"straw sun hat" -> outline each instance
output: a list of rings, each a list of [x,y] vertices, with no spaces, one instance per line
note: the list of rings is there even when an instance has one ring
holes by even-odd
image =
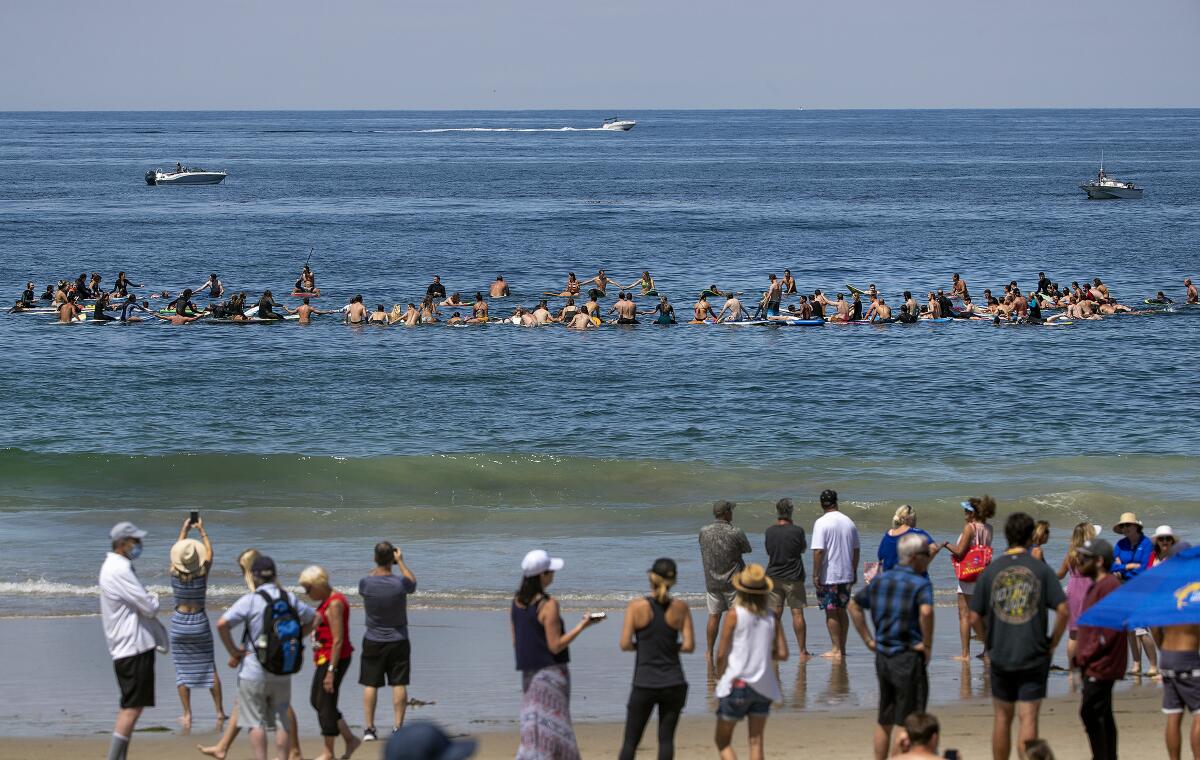
[[[760,595],[769,593],[773,588],[773,582],[767,575],[762,565],[755,563],[749,565],[739,573],[734,575],[731,582],[735,589],[744,593]]]
[[[175,543],[171,549],[170,555],[172,570],[181,575],[192,575],[198,572],[202,566],[203,545],[195,539],[185,538]]]
[[[1127,524],[1133,524],[1142,527],[1143,523],[1138,519],[1135,513],[1129,512],[1122,514],[1118,522],[1114,527],[1114,532],[1119,532],[1122,527]]]

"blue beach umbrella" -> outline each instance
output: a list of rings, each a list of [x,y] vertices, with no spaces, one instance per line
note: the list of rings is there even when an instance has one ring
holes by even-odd
[[[1180,625],[1200,624],[1200,547],[1194,547],[1181,552],[1131,579],[1085,612],[1078,621],[1080,625],[1116,629],[1126,629]]]

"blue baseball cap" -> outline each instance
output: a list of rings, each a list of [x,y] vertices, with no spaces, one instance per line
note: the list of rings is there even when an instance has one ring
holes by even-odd
[[[453,740],[435,724],[428,722],[414,722],[405,725],[393,733],[386,746],[383,755],[383,760],[464,760],[474,754],[477,748],[477,742],[472,739]]]

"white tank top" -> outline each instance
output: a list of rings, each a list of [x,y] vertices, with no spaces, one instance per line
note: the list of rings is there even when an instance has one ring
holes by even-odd
[[[742,606],[737,606],[736,625],[733,635],[733,642],[726,669],[716,689],[716,697],[721,698],[729,695],[734,681],[740,679],[761,695],[773,701],[781,701],[782,697],[773,662],[776,621],[772,614],[755,615]]]

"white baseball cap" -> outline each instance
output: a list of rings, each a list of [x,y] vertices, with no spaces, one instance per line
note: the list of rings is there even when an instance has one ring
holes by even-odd
[[[1168,536],[1172,538],[1177,538],[1169,525],[1160,525],[1155,529],[1153,536],[1156,539],[1160,537]]]
[[[538,549],[528,552],[522,561],[522,571],[524,577],[536,576],[548,571],[556,572],[564,567],[564,560],[560,558],[553,558],[546,551]]]
[[[147,535],[146,531],[140,529],[131,522],[125,521],[117,524],[110,530],[110,540],[115,541],[130,538],[141,540]]]

